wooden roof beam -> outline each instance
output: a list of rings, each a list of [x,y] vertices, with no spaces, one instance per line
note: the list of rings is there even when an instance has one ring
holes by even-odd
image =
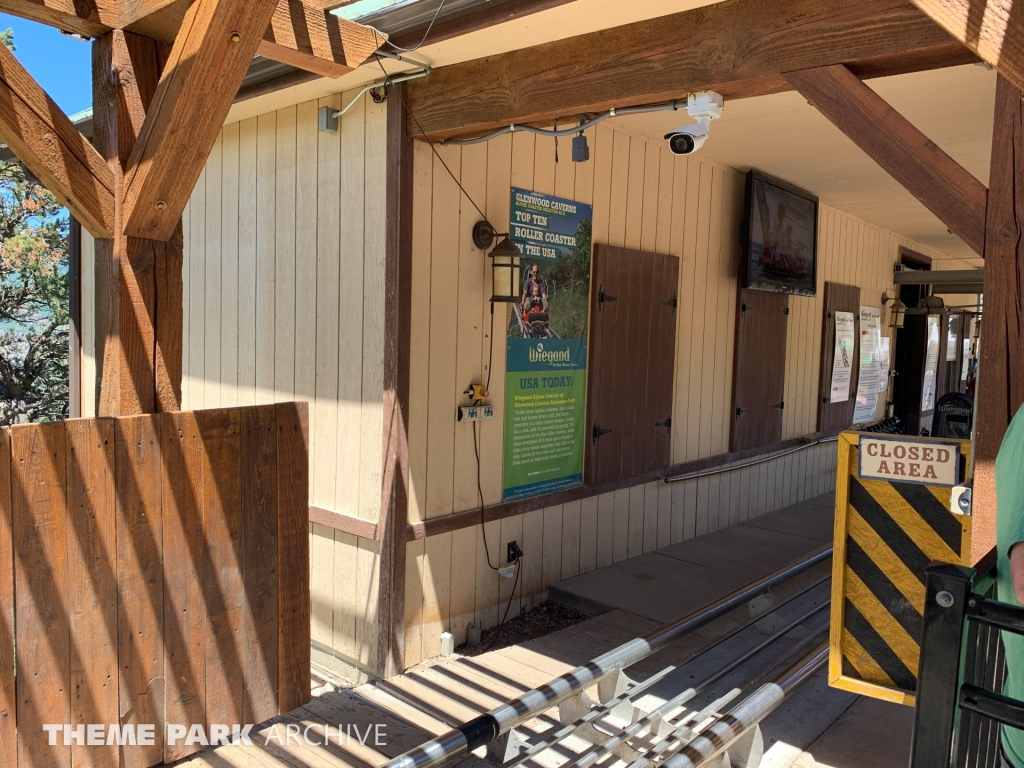
[[[914,4],[931,19],[1010,81],[1020,90],[1024,92],[1024,4],[1010,0],[912,0]]]
[[[277,0],[196,0],[189,9],[174,45],[124,174],[124,231],[126,235],[156,240],[167,240],[173,233],[226,117],[236,92],[274,12]]]
[[[784,76],[798,92],[934,214],[980,256],[984,256],[987,200],[988,194],[986,187],[957,163],[844,66],[835,65],[823,68],[788,73]]]
[[[98,37],[116,26],[119,16],[120,0],[90,0],[85,2],[79,0],[0,0],[0,12],[6,13],[87,37]]]
[[[281,0],[278,4],[263,40],[257,50],[259,55],[328,77],[335,78],[352,71],[363,63],[377,50],[384,39],[381,34],[370,28],[333,15],[329,11],[317,8],[315,3],[298,0]]]
[[[261,56],[327,77],[335,78],[352,71],[366,61],[379,47],[384,36],[365,26],[336,16],[329,10],[349,3],[336,0],[278,0],[274,14],[257,51]],[[163,42],[174,42],[190,4],[190,0],[10,0],[0,0],[0,11],[39,22],[87,37],[99,37],[114,29],[123,29]]]
[[[114,228],[114,177],[104,159],[24,68],[6,46],[0,45],[0,137],[46,188],[50,190],[96,238],[109,238]]]
[[[874,77],[977,61],[975,56],[906,0],[728,0],[705,7],[436,69],[431,77],[409,84],[409,105],[431,139],[478,134],[510,124],[548,123],[556,118],[626,106],[671,101],[691,91],[712,88],[733,99],[791,90],[782,73],[840,63],[852,64],[859,75]],[[418,130],[410,123],[409,134],[419,136]]]

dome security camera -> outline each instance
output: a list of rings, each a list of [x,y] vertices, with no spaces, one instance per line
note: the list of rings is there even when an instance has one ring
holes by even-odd
[[[719,93],[712,91],[702,91],[688,95],[686,110],[691,117],[696,120],[696,124],[683,126],[665,135],[671,152],[678,155],[689,155],[699,150],[708,138],[711,121],[720,117],[724,108],[724,99]]]

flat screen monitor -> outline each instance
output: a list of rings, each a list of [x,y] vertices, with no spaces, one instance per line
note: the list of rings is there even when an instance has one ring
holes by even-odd
[[[777,179],[752,170],[747,177],[747,206],[745,247],[741,266],[745,288],[811,296],[815,296],[816,289],[818,198],[809,193]]]

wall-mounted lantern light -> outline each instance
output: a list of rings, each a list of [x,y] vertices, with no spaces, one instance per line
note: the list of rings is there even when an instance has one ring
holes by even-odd
[[[520,275],[522,252],[518,246],[511,241],[508,234],[504,234],[488,255],[491,260],[492,272],[492,302],[514,302],[519,300]],[[473,243],[482,250],[488,250],[499,235],[487,221],[480,221],[473,227]]]
[[[882,300],[883,307],[890,302],[892,302],[889,312],[889,320],[888,327],[892,329],[902,329],[904,325],[905,316],[907,308],[905,304],[902,303],[898,297],[894,298],[890,298],[887,293],[883,293]]]

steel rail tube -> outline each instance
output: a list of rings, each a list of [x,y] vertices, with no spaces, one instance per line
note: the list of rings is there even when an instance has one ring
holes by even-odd
[[[814,651],[788,670],[776,681],[764,685],[693,739],[683,750],[664,761],[665,768],[700,768],[724,752],[750,729],[755,726],[783,702],[790,693],[828,662],[828,643],[823,643]]]
[[[530,719],[599,681],[603,677],[628,667],[695,630],[703,627],[768,590],[808,570],[831,556],[833,547],[827,545],[803,559],[785,566],[697,611],[656,629],[644,637],[634,639],[547,683],[495,708],[468,722],[389,761],[384,768],[435,768],[458,756],[489,743],[508,730]]]
[[[828,624],[814,632],[774,659],[764,668],[735,686],[725,698],[727,702],[762,679],[770,675],[772,670],[798,656],[809,646],[817,642],[823,630],[828,630]],[[691,740],[689,733],[706,720],[707,714],[702,717],[695,718],[693,727],[687,729],[684,723],[655,746],[646,756],[642,756],[629,765],[628,768],[644,768],[657,756],[667,751],[664,760],[682,750]],[[721,698],[711,705],[711,712],[717,712],[721,705]]]
[[[838,437],[829,437],[815,440],[811,442],[742,463],[736,464],[674,476],[662,476],[662,480],[666,483],[675,483],[729,472],[754,466],[771,461],[823,444],[838,441]]]
[[[560,768],[587,768],[612,750],[638,733],[658,718],[667,719],[672,710],[695,697],[789,633],[804,621],[820,612],[830,604],[826,603],[812,609],[783,627],[700,682],[677,695],[620,731],[607,741],[599,745],[595,745],[585,753],[563,764]]]
[[[763,619],[766,615],[776,612],[832,578],[830,574],[817,580],[777,605],[770,610],[744,621],[717,639],[714,643],[694,652],[684,660],[669,666],[606,703],[595,707],[581,718],[565,726],[513,759],[505,763],[503,768],[512,768],[526,761],[584,725],[596,719],[622,702],[634,698],[672,672],[689,663]],[[812,616],[828,607],[831,601],[829,600],[796,619],[725,667],[695,686],[695,693],[699,693],[744,662]]]

